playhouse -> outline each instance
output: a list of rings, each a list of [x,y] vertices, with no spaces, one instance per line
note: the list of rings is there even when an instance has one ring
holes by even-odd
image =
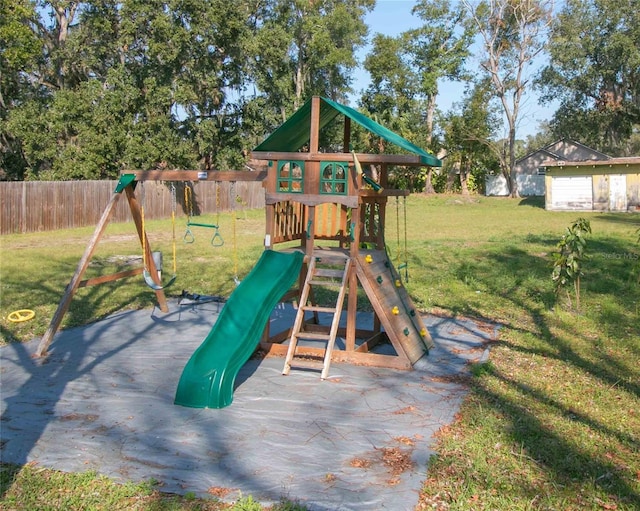
[[[415,166],[442,166],[437,158],[355,110],[325,98],[313,97],[252,152],[252,158],[269,162],[264,172],[124,171],[35,354],[43,357],[77,289],[139,274],[156,295],[161,311],[168,311],[167,301],[145,229],[144,208],[135,192],[136,183],[144,181],[262,181],[265,192],[266,215],[265,250],[253,269],[238,285],[223,308],[210,333],[190,358],[179,381],[175,402],[183,406],[221,408],[231,403],[236,374],[258,346],[269,356],[284,356],[283,375],[300,366],[311,366],[324,379],[328,377],[331,361],[408,370],[429,351],[432,341],[386,250],[384,232],[389,198],[407,197],[408,191],[388,189],[388,169],[390,165]],[[81,280],[97,244],[105,229],[115,205],[123,194],[127,199],[143,251],[144,267],[94,279]],[[367,154],[350,151],[351,123],[356,123],[374,135],[404,150],[406,154]],[[275,305],[291,300],[298,306],[294,324],[282,332],[270,332],[269,317]],[[323,129],[343,119],[341,149],[328,150],[320,144]],[[373,328],[362,328],[358,323],[358,294],[369,301],[373,315]],[[383,352],[373,349],[380,344],[390,344],[394,349]],[[374,164],[377,169],[377,181],[366,170]],[[331,298],[331,303],[318,303],[319,295]]]
[[[307,258],[300,274],[298,288],[291,291],[285,298],[298,299],[299,307],[295,324],[288,331],[275,333],[264,331],[261,348],[269,354],[286,355],[285,374],[298,357],[323,359],[322,377],[327,377],[330,361],[408,369],[433,345],[429,335],[385,249],[384,229],[389,198],[407,196],[408,191],[388,189],[388,169],[389,165],[441,166],[440,160],[352,108],[321,97],[313,97],[252,152],[252,157],[271,162],[264,183],[266,198],[266,249],[272,249],[295,240]],[[349,151],[352,123],[356,123],[373,134],[411,154],[356,154]],[[322,128],[343,119],[342,151],[328,152],[319,146]],[[368,332],[357,326],[357,298],[360,285],[374,310],[374,328]],[[327,286],[338,282],[336,303],[323,307],[313,304],[313,288]],[[387,339],[393,346],[395,355],[373,353],[373,346]],[[361,167],[375,164],[380,171],[377,183]],[[320,326],[317,315],[322,313],[333,316],[330,326]],[[346,298],[346,326],[338,325]],[[342,349],[335,349],[336,335],[345,340]],[[316,348],[309,341],[303,346],[297,340],[320,341]]]

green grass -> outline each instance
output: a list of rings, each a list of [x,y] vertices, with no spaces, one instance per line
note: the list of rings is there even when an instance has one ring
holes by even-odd
[[[123,511],[261,511],[265,509],[250,496],[241,498],[233,504],[225,504],[215,497],[208,499],[196,498],[192,492],[181,496],[161,492],[155,480],[139,484],[116,484],[105,477],[92,472],[76,474],[68,474],[31,465],[20,467],[5,464],[0,467],[0,490],[2,497],[0,504],[0,510],[58,511],[60,510]],[[270,507],[270,511],[304,511],[305,508],[292,501],[284,500]]]
[[[416,509],[494,509],[525,510],[562,509],[640,509],[640,308],[638,215],[598,213],[546,212],[539,200],[475,198],[469,202],[455,196],[411,196],[407,201],[407,254],[409,274],[408,288],[422,310],[430,313],[490,320],[501,324],[500,339],[492,345],[490,363],[473,367],[469,393],[455,423],[442,429]],[[29,307],[37,312],[36,319],[18,325],[2,320],[2,334],[7,342],[23,341],[42,334],[91,235],[91,228],[48,233],[1,237],[1,306],[3,319],[9,311]],[[52,492],[80,494],[75,477],[91,479],[97,493],[113,499],[111,509],[124,508],[135,499],[139,509],[214,509],[220,503],[162,495],[153,487],[116,487],[97,476],[60,474],[31,467],[21,467],[4,471],[1,509],[25,508],[44,509],[27,500],[27,484],[46,485],[53,481]],[[231,217],[221,217],[222,248],[209,247],[210,232],[197,232],[194,245],[178,244],[178,280],[168,294],[178,294],[184,289],[203,294],[229,294],[233,288],[234,260]],[[580,215],[590,220],[593,232],[588,242],[580,312],[571,309],[563,296],[556,300],[551,279],[551,254],[567,226]],[[124,308],[152,307],[154,296],[138,277],[79,291],[62,326],[82,325]],[[111,225],[90,269],[91,277],[124,268],[111,262],[116,255],[140,254],[132,224]],[[264,231],[263,211],[250,211],[236,220],[238,275],[244,276],[260,256]],[[397,237],[396,225],[404,225],[401,199],[397,219],[394,199],[388,207],[387,240],[392,257],[404,261],[404,236]],[[170,222],[148,222],[151,243],[165,252],[165,268],[170,267]],[[27,483],[23,478],[33,478],[41,483]]]

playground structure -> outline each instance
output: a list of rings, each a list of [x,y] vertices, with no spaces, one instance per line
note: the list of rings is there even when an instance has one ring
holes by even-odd
[[[283,301],[297,298],[299,306],[294,326],[283,332],[270,332],[267,325],[259,346],[269,355],[286,355],[283,374],[313,358],[322,360],[321,378],[327,378],[331,361],[409,370],[432,346],[432,341],[386,250],[384,235],[388,200],[392,197],[407,197],[408,191],[388,189],[389,166],[441,166],[440,160],[357,111],[325,98],[313,97],[251,153],[253,158],[270,161],[265,181],[266,223],[265,248],[270,249],[296,241],[306,257],[299,278],[299,286],[283,297]],[[412,154],[357,154],[350,151],[352,122]],[[342,152],[320,151],[321,131],[337,118],[344,118]],[[357,325],[358,287],[363,290],[374,311],[374,330],[363,330]],[[322,306],[315,303],[314,288],[332,286],[337,293],[336,305]],[[388,340],[394,348],[395,355],[373,353],[375,345]],[[362,170],[361,165],[377,165],[378,182]],[[330,325],[322,325],[318,317],[323,314],[330,316]],[[340,322],[345,297],[346,301],[346,321]],[[344,339],[342,349],[336,349],[336,337]]]
[[[322,379],[328,378],[331,361],[408,370],[429,351],[432,341],[386,250],[384,232],[389,197],[407,197],[408,191],[388,189],[388,165],[417,166],[442,166],[437,158],[351,108],[321,97],[313,97],[251,153],[253,158],[270,162],[267,172],[128,171],[123,174],[49,326],[36,352],[36,356],[44,356],[77,288],[144,273],[162,311],[168,310],[163,286],[158,274],[144,226],[144,211],[134,193],[136,183],[147,180],[180,181],[214,180],[219,181],[261,180],[265,189],[266,217],[265,251],[253,270],[234,291],[210,333],[188,362],[180,378],[175,402],[184,406],[220,408],[231,403],[235,378],[238,371],[259,345],[266,354],[286,357],[282,374],[313,361]],[[116,202],[125,192],[143,251],[144,267],[94,279],[81,280]],[[357,154],[349,150],[352,122],[412,154]],[[295,324],[283,332],[270,332],[268,318],[275,304],[285,301],[298,302]],[[344,118],[342,152],[320,152],[320,131],[340,116]],[[373,329],[361,329],[357,323],[359,287],[373,308]],[[318,288],[330,288],[337,297],[330,306],[317,304]],[[389,341],[395,354],[374,353],[374,346]],[[361,164],[378,166],[378,182],[361,169]],[[346,300],[346,315],[341,314]]]

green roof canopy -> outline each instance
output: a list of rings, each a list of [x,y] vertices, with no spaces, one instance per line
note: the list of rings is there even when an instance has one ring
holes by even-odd
[[[423,164],[436,167],[442,167],[442,162],[431,154],[392,131],[352,108],[335,102],[329,99],[321,97],[320,102],[319,129],[323,128],[334,119],[337,115],[342,114],[366,129],[370,132],[403,149],[418,156]],[[262,152],[274,151],[283,152],[296,152],[310,141],[311,121],[311,98],[257,147],[253,151]]]

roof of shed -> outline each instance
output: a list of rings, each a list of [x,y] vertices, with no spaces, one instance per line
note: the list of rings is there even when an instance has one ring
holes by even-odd
[[[355,122],[370,132],[411,153],[418,155],[423,164],[436,167],[442,167],[442,162],[438,158],[392,131],[352,108],[338,103],[321,96],[320,101],[319,130],[323,128],[341,114]],[[310,99],[258,146],[253,151],[260,151],[297,152],[310,141],[311,125],[311,99]]]

